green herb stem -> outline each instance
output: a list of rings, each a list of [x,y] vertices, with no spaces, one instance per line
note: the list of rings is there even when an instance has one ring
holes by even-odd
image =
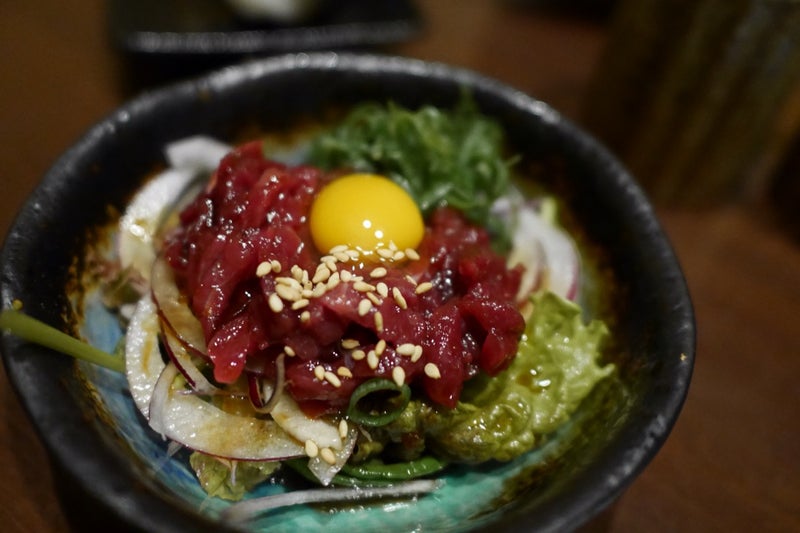
[[[447,463],[440,460],[432,456],[425,456],[415,460],[404,462],[387,464],[380,461],[372,461],[356,465],[346,464],[342,469],[342,473],[355,478],[369,480],[408,480],[432,474],[438,472],[447,466]]]
[[[125,371],[124,360],[107,353],[73,337],[57,329],[14,309],[7,309],[0,312],[0,330],[5,330],[25,340],[104,367],[121,373]]]

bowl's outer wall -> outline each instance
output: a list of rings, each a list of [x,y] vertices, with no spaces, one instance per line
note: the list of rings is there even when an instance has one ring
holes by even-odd
[[[14,298],[23,299],[28,313],[52,324],[64,324],[71,308],[64,287],[72,261],[83,245],[87,228],[107,220],[109,203],[119,209],[145,176],[163,164],[162,148],[168,142],[201,132],[232,141],[253,127],[281,128],[299,115],[318,116],[332,103],[345,105],[366,100],[393,100],[410,107],[425,104],[451,106],[467,86],[482,111],[502,121],[514,148],[534,157],[556,153],[566,162],[570,205],[589,240],[605,250],[623,292],[617,334],[630,341],[627,350],[631,365],[621,370],[633,383],[634,404],[619,427],[592,451],[593,461],[557,482],[557,489],[509,508],[495,528],[548,531],[574,529],[612,502],[651,459],[666,438],[682,406],[691,376],[695,345],[694,317],[685,282],[672,250],[643,194],[628,174],[603,147],[543,103],[479,75],[449,67],[400,58],[325,53],[287,56],[233,67],[203,78],[143,95],[98,124],[54,165],[19,215],[5,241],[2,257],[2,295],[4,307]],[[169,497],[165,499],[123,452],[108,444],[110,430],[86,431],[85,411],[71,397],[71,361],[5,335],[1,345],[8,374],[56,464],[94,499],[110,507],[126,522],[147,531],[219,529]]]

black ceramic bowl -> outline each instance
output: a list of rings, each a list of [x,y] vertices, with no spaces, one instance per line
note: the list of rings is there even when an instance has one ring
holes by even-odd
[[[541,461],[501,481],[496,493],[453,522],[430,522],[421,512],[418,525],[422,530],[439,528],[554,531],[577,528],[611,504],[646,466],[664,442],[680,411],[690,381],[695,347],[693,312],[681,270],[647,200],[628,173],[601,145],[542,102],[475,73],[421,61],[387,57],[323,53],[288,56],[245,64],[145,95],[129,103],[92,129],[54,165],[16,219],[2,250],[2,300],[5,307],[20,298],[29,314],[69,331],[88,319],[75,301],[81,290],[74,274],[85,267],[85,249],[153,169],[163,164],[162,148],[170,141],[201,133],[232,142],[256,131],[276,131],[364,100],[393,101],[412,107],[424,104],[451,107],[466,87],[482,111],[503,123],[511,149],[522,157],[519,167],[562,200],[566,222],[580,242],[596,287],[589,311],[610,323],[614,341],[606,356],[618,366],[617,376],[597,388],[564,431],[551,438]],[[154,461],[137,453],[137,420],[119,419],[114,410],[127,401],[124,384],[89,366],[4,334],[1,346],[8,374],[56,466],[72,488],[97,511],[105,510],[114,525],[149,531],[220,530],[225,526],[214,522]],[[370,522],[352,509],[344,514],[354,530],[371,528]],[[338,514],[310,508],[311,524],[329,529],[325,521]],[[471,473],[478,482],[498,477],[491,466]],[[289,520],[286,514],[264,523],[277,527]],[[450,513],[446,495],[441,497],[441,514]],[[387,530],[396,524],[388,513]]]

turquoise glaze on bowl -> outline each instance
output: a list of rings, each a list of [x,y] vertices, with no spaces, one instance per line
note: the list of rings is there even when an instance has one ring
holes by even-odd
[[[93,520],[89,529],[159,531],[410,531],[515,530],[560,531],[578,528],[608,506],[647,465],[667,437],[683,403],[691,375],[696,340],[691,303],[680,268],[647,200],[622,166],[596,142],[542,102],[475,73],[416,60],[369,55],[324,53],[291,55],[248,63],[144,95],[124,106],[93,128],[52,167],[19,215],[3,245],[0,295],[4,308],[20,298],[28,314],[71,332],[80,332],[95,345],[111,352],[121,337],[120,328],[91,289],[76,282],[87,265],[87,250],[111,246],[112,238],[100,238],[146,176],[164,165],[162,150],[168,142],[203,133],[234,144],[256,132],[277,132],[358,102],[392,100],[411,108],[424,104],[452,107],[466,86],[481,110],[504,125],[512,151],[521,155],[520,173],[530,174],[561,199],[569,225],[582,244],[596,274],[589,312],[609,321],[615,341],[607,353],[618,369],[616,378],[603,380],[567,425],[545,439],[537,450],[509,463],[446,469],[443,489],[420,498],[343,506],[301,506],[275,511],[239,528],[216,520],[224,501],[207,498],[188,466],[184,451],[168,457],[168,444],[148,428],[128,394],[124,376],[85,364],[3,334],[1,347],[7,372],[55,464],[69,509],[85,507],[80,518]],[[253,497],[285,490],[280,484],[264,483]]]

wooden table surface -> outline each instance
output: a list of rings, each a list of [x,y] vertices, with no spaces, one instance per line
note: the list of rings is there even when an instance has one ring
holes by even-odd
[[[657,209],[682,263],[694,301],[698,326],[698,351],[693,383],[681,417],[660,453],[611,510],[592,523],[589,529],[613,531],[800,531],[800,393],[800,249],[773,220],[768,209],[757,205],[727,205],[694,211],[662,207]],[[107,39],[106,4],[99,0],[69,1],[0,2],[0,65],[3,71],[0,80],[0,233],[4,236],[18,208],[56,157],[92,125],[138,89],[126,84],[123,65]],[[511,7],[508,3],[472,0],[430,0],[418,2],[428,29],[418,38],[387,51],[469,67],[495,77],[544,100],[580,123],[581,104],[588,96],[587,84],[607,36],[604,21]],[[4,374],[0,373],[0,529],[6,532],[70,531],[45,453]]]

